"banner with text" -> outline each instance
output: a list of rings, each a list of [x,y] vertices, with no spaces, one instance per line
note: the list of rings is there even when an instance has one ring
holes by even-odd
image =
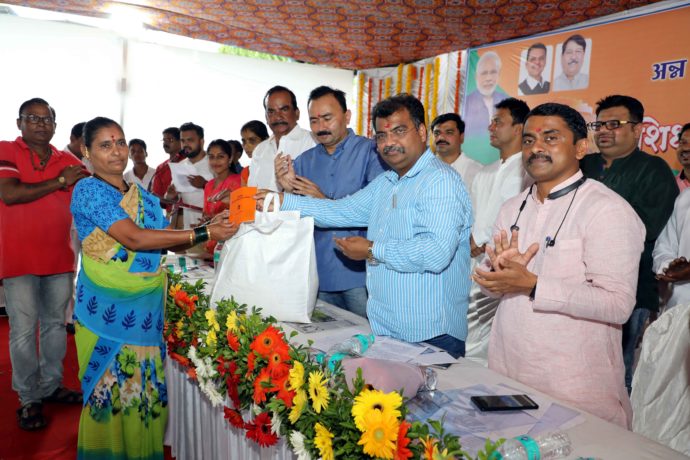
[[[498,151],[490,146],[488,129],[494,104],[510,96],[522,99],[531,107],[547,102],[565,103],[578,110],[588,122],[595,120],[596,102],[607,95],[620,94],[632,96],[640,100],[645,108],[644,128],[639,146],[647,152],[662,157],[675,169],[680,169],[676,154],[679,133],[683,124],[690,122],[690,78],[689,74],[690,41],[682,36],[690,21],[690,5],[677,8],[560,33],[548,34],[470,50],[467,59],[467,78],[461,110],[466,126],[463,152],[485,164],[498,159]],[[592,140],[590,150],[598,151]]]

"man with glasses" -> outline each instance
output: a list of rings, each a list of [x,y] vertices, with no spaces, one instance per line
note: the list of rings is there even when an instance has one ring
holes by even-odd
[[[642,103],[633,97],[621,95],[610,95],[599,101],[596,110],[597,120],[588,124],[589,129],[594,131],[594,139],[601,153],[588,155],[581,160],[581,169],[587,177],[600,181],[623,197],[634,209],[646,227],[646,238],[640,264],[635,307],[629,320],[623,327],[623,349],[626,372],[626,386],[630,392],[631,387],[636,346],[651,312],[658,312],[659,300],[657,284],[652,267],[652,254],[657,238],[671,216],[675,200],[679,192],[673,173],[667,163],[659,157],[647,154],[637,147],[643,129],[644,109]]]
[[[316,226],[332,228],[368,227],[367,237],[355,236],[336,239],[336,246],[351,260],[366,260],[368,298],[367,313],[373,333],[411,342],[425,341],[446,351],[454,357],[463,356],[467,331],[467,303],[470,281],[469,237],[472,221],[471,202],[459,175],[435,156],[426,145],[425,109],[419,100],[403,93],[377,103],[372,112],[378,153],[391,170],[380,175],[358,193],[336,200],[328,200],[285,194],[281,200],[283,210],[300,210],[303,215],[314,216]],[[257,195],[258,207],[262,208],[266,190]]]
[[[584,89],[588,87],[589,83],[589,78],[588,74],[580,72],[584,63],[587,44],[585,38],[578,34],[569,37],[563,44],[561,50],[561,65],[563,72],[554,79],[554,91],[563,91]]]
[[[282,190],[276,181],[274,161],[276,156],[280,153],[288,155],[294,160],[301,154],[316,145],[311,132],[303,129],[297,125],[300,115],[295,95],[291,90],[282,86],[274,86],[267,91],[263,102],[267,123],[273,134],[270,138],[264,141],[257,146],[253,153],[247,185],[275,191]]]
[[[72,294],[75,256],[70,244],[70,230],[72,217],[69,209],[73,184],[88,174],[79,160],[71,154],[57,150],[50,142],[55,132],[55,111],[44,99],[36,98],[24,102],[20,107],[17,125],[22,134],[14,141],[0,142],[0,277],[4,284],[10,329],[10,356],[12,364],[12,386],[19,396],[21,407],[17,412],[20,429],[35,430],[44,428],[47,422],[42,413],[42,402],[82,403],[81,394],[62,387],[63,368],[62,363],[66,350],[65,309]],[[37,351],[37,329],[40,344]]]

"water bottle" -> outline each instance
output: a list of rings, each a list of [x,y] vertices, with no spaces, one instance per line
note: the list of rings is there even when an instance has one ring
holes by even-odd
[[[357,334],[342,342],[332,346],[326,353],[321,353],[316,356],[317,363],[327,362],[330,370],[334,369],[336,363],[348,356],[362,356],[374,341],[374,335]]]
[[[569,455],[572,451],[571,441],[565,432],[558,431],[540,435],[533,438],[525,435],[512,439],[508,439],[490,456],[490,460],[543,460],[560,459]]]
[[[220,264],[221,266],[220,260],[223,247],[223,242],[218,242],[214,248],[213,257],[214,270],[216,275],[217,276],[220,270]]]

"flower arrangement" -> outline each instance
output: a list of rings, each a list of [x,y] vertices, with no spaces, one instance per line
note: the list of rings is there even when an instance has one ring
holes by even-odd
[[[211,310],[202,279],[193,284],[181,283],[179,275],[170,274],[164,334],[170,357],[186,368],[188,376],[197,381],[201,390],[214,406],[223,406],[224,415],[230,425],[245,432],[245,437],[264,447],[275,445],[280,437],[285,438],[299,460],[320,458],[324,460],[373,458],[392,459],[428,459],[432,460],[471,458],[462,450],[459,437],[444,432],[441,421],[411,422],[405,420],[407,411],[401,395],[397,392],[385,393],[366,385],[360,371],[350,386],[338,364],[333,371],[311,358],[307,347],[290,343],[297,331],[287,338],[273,317],[263,318],[258,308],[249,308],[230,300],[222,300]],[[488,441],[484,451],[479,453],[478,458],[488,458],[498,445]]]

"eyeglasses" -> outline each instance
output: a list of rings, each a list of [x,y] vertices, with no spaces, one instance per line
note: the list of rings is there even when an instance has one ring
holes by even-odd
[[[393,139],[401,139],[409,132],[409,128],[403,126],[399,126],[389,131]],[[384,132],[380,132],[375,134],[374,138],[377,143],[382,143],[386,141],[388,137],[388,133]]]
[[[55,121],[53,117],[51,116],[47,116],[43,117],[32,114],[28,114],[30,115],[20,115],[20,118],[22,118],[28,121],[29,123],[34,124],[38,124],[39,122],[43,122],[43,124],[48,125],[52,125]]]
[[[634,125],[640,122],[621,120],[608,120],[606,121],[597,121],[588,123],[588,128],[593,131],[597,132],[601,130],[602,126],[605,126],[609,130],[613,130],[618,129],[621,125],[630,124]]]

